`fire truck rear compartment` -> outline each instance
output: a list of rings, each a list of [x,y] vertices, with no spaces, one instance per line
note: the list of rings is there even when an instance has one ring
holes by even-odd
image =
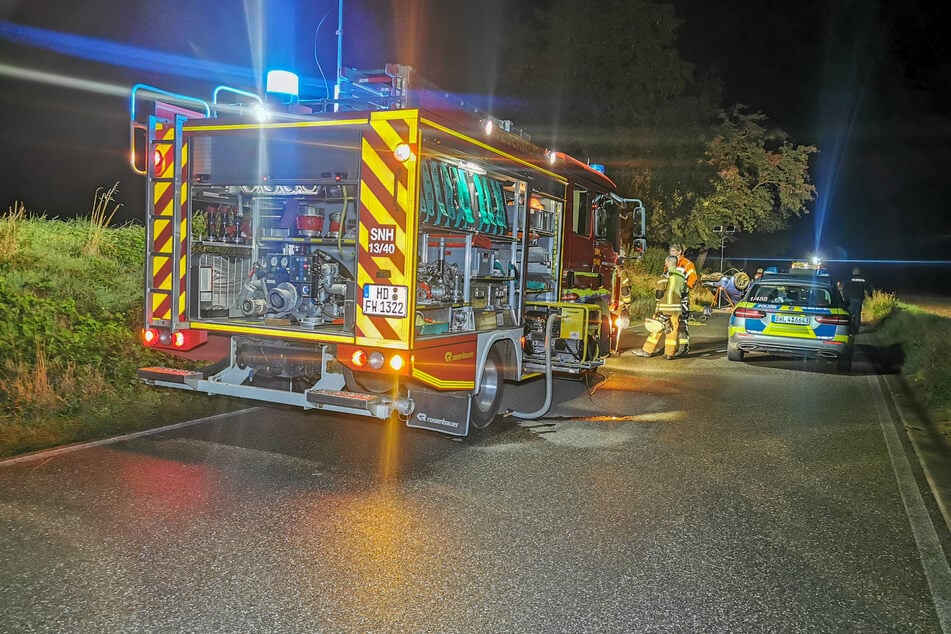
[[[201,185],[194,187],[193,229],[192,262],[189,277],[189,311],[192,320],[243,326],[262,326],[284,330],[317,330],[331,333],[352,332],[356,309],[354,219],[347,220],[345,209],[354,217],[354,203],[347,185],[296,185],[275,188]],[[304,226],[291,235],[287,223]]]

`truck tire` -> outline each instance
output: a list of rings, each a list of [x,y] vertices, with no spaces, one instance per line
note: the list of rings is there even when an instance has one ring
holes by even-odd
[[[504,389],[504,365],[502,355],[496,345],[490,349],[483,368],[479,391],[471,395],[470,424],[476,429],[484,429],[494,420],[500,408]]]

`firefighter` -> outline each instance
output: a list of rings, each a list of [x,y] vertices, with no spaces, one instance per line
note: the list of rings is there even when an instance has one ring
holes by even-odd
[[[851,276],[848,282],[844,284],[843,294],[849,302],[849,308],[851,319],[850,328],[853,334],[858,334],[860,328],[862,307],[868,288],[867,282],[858,267],[854,267],[851,272]]]
[[[672,243],[669,247],[669,255],[677,258],[676,267],[684,274],[685,280],[681,304],[682,310],[679,322],[678,345],[676,356],[686,356],[689,351],[689,333],[688,329],[689,311],[689,293],[694,287],[699,279],[693,262],[684,256],[684,247],[678,243]]]
[[[641,349],[634,351],[635,355],[641,357],[651,357],[658,351],[662,334],[664,335],[664,358],[668,360],[674,359],[678,355],[681,343],[682,301],[686,286],[686,278],[684,272],[677,267],[677,256],[669,255],[665,262],[665,272],[657,284],[656,291],[657,303],[654,320],[661,323],[664,327],[651,332]]]
[[[684,251],[682,245],[674,243],[669,246],[669,254],[677,258],[676,267],[680,269],[683,273],[686,281],[686,287],[687,291],[692,290],[697,282],[698,277],[694,263],[684,256]],[[668,267],[665,263],[665,269]]]

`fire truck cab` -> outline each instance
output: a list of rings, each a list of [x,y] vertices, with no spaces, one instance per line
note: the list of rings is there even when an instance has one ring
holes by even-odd
[[[621,309],[619,216],[641,203],[618,196],[614,183],[601,172],[564,154],[546,151],[486,114],[453,106],[430,92],[410,90],[412,68],[391,65],[374,72],[347,71],[348,89],[336,101],[274,103],[236,89],[223,92],[247,103],[208,102],[140,85],[133,89],[131,112],[133,147],[141,136],[149,165],[134,165],[148,180],[145,344],[181,350],[201,344],[210,333],[230,337],[230,357],[203,372],[151,366],[140,370],[140,378],[151,384],[387,419],[395,413],[412,426],[458,435],[488,425],[499,413],[505,381],[518,381],[544,373],[579,374],[597,369],[616,345]],[[147,116],[136,110],[142,100],[156,106]],[[270,106],[267,120],[252,117]]]

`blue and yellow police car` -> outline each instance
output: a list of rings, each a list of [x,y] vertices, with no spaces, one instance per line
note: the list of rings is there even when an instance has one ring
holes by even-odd
[[[743,298],[735,306],[729,322],[727,356],[730,361],[743,361],[745,353],[754,352],[785,356],[834,360],[838,371],[847,372],[851,370],[854,340],[850,327],[850,315],[845,302],[834,282],[818,266],[805,263],[793,263],[788,273],[765,275],[751,284]]]

